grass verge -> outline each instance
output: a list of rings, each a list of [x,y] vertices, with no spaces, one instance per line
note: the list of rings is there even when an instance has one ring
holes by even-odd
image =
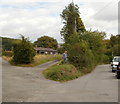
[[[34,57],[34,61],[32,63],[28,64],[16,64],[12,62],[12,57],[4,56],[2,56],[3,58],[4,59],[12,64],[12,65],[24,67],[33,67],[47,62],[55,60],[61,60],[62,58],[62,56],[57,54],[58,55],[37,55]]]
[[[48,79],[56,81],[63,82],[75,79],[79,77],[87,74],[91,72],[92,72],[95,67],[82,69],[83,70],[77,70],[76,67],[71,64],[60,64],[61,62],[58,63],[58,64],[54,65],[47,69],[42,72],[45,78]]]
[[[62,82],[75,79],[79,77],[81,74],[72,64],[60,64],[62,65],[57,64],[55,65],[54,65],[47,69],[42,72],[45,77],[46,78],[51,80],[58,81]]]

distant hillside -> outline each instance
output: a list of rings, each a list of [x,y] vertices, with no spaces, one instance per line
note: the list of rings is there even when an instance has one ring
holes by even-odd
[[[5,37],[0,37],[0,48],[1,46],[3,50],[5,50],[10,51],[12,48],[14,42],[18,40],[18,39],[9,38]]]

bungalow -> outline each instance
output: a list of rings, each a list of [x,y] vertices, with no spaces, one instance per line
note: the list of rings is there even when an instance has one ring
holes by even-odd
[[[35,49],[37,54],[57,54],[57,50],[56,50],[49,48],[36,47],[33,49]]]

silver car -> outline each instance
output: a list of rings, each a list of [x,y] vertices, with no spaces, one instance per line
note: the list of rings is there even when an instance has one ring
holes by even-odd
[[[112,61],[111,64],[112,68],[112,72],[115,72],[117,69],[117,65],[119,64],[120,60],[120,56],[115,56]]]

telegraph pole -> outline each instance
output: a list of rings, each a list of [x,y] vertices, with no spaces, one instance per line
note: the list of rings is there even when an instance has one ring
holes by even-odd
[[[76,16],[75,18],[75,23],[74,26],[75,24],[74,28],[75,33],[76,31]],[[72,0],[73,6],[74,4],[74,0]],[[74,9],[74,14],[75,12],[75,7]]]
[[[72,4],[73,2],[73,0],[72,0]]]

